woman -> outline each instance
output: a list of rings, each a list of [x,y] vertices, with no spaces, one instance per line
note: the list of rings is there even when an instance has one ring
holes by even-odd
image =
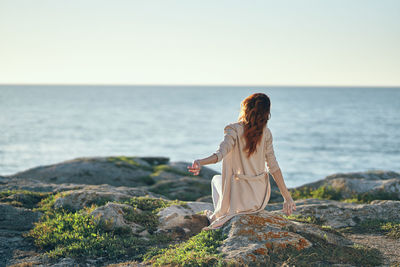
[[[194,160],[192,166],[188,166],[188,170],[195,175],[199,174],[201,166],[216,163],[222,160],[222,171],[221,175],[215,175],[211,181],[214,212],[207,210],[205,212],[210,222],[210,226],[203,228],[204,230],[217,229],[234,216],[240,214],[256,213],[264,209],[270,198],[271,188],[269,182],[268,173],[265,167],[266,162],[268,169],[276,182],[284,199],[283,210],[287,215],[291,214],[293,210],[296,210],[296,206],[284,182],[280,168],[274,154],[271,132],[267,126],[267,123],[270,117],[270,100],[268,96],[262,93],[255,93],[244,99],[241,103],[241,111],[237,122],[228,124],[224,129],[224,139],[220,144],[218,150],[210,156],[206,158]]]

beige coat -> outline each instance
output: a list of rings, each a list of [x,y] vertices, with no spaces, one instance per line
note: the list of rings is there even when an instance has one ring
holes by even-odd
[[[244,128],[241,122],[237,122],[226,125],[224,129],[224,139],[220,144],[218,149],[215,153],[217,156],[218,162],[222,160],[222,170],[221,175],[215,175],[211,181],[214,206],[214,212],[210,211],[206,212],[208,218],[210,222],[210,228],[217,229],[234,216],[238,214],[246,214],[258,212],[264,209],[270,199],[271,189],[265,163],[267,163],[268,171],[272,173],[279,169],[274,153],[272,142],[272,135],[270,129],[265,125],[261,141],[258,145],[256,151],[248,158],[244,149],[246,141],[243,135]]]

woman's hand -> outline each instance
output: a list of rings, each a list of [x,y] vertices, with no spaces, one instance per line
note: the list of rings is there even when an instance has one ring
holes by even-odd
[[[292,198],[290,197],[289,199],[285,199],[283,205],[283,212],[287,214],[287,216],[290,216],[293,210],[296,210],[296,205]]]
[[[192,166],[188,166],[188,171],[193,173],[193,175],[199,175],[200,169],[201,169],[201,165],[199,161],[200,160],[194,160],[192,164]]]

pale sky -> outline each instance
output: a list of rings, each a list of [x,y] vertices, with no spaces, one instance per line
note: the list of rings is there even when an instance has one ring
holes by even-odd
[[[111,84],[200,85],[333,85],[366,86],[400,86],[400,0],[277,0],[273,1],[202,0],[125,0],[25,0],[0,0],[0,84]]]

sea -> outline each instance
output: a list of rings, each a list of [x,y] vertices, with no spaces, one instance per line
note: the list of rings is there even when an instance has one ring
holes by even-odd
[[[242,99],[254,93],[263,92],[271,98],[271,118],[268,124],[273,136],[273,144],[277,160],[281,168],[286,185],[290,188],[318,180],[335,173],[359,172],[374,170],[400,171],[400,88],[378,87],[330,87],[246,86],[154,86],[56,85],[0,85],[0,175],[8,175],[34,167],[57,163],[79,157],[106,156],[155,156],[169,157],[171,161],[184,161],[190,163],[195,159],[207,157],[216,151],[224,136],[224,126],[237,120]],[[221,171],[221,162],[208,167]]]

